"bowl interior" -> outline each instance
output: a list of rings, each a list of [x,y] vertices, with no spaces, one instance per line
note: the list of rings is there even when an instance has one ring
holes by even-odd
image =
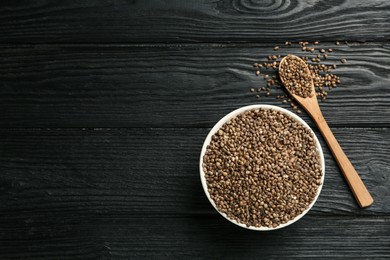
[[[241,227],[253,230],[260,231],[267,231],[279,229],[290,225],[298,220],[306,214],[312,207],[316,201],[322,189],[324,181],[325,174],[325,170],[324,157],[322,149],[318,139],[313,131],[300,117],[293,113],[283,108],[275,106],[269,105],[250,105],[235,110],[228,114],[220,120],[217,123],[211,130],[206,138],[201,151],[199,167],[201,180],[204,191],[208,199],[215,209],[223,216],[228,220],[233,223]],[[284,114],[290,116],[294,120],[302,124],[305,128],[309,129],[313,136],[315,140],[317,150],[320,156],[320,162],[322,170],[322,174],[321,183],[318,188],[316,196],[306,210],[291,220],[274,228],[264,227],[259,227],[247,226],[229,218],[228,218],[226,214],[219,211],[216,205],[212,199],[208,191],[205,175],[202,164],[203,164],[203,158],[207,149],[207,147],[211,141],[211,137],[227,122],[231,119],[244,112],[248,110],[252,110],[255,109],[259,109],[279,111]]]

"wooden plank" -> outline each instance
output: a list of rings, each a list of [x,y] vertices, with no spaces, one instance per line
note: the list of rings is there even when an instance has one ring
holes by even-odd
[[[193,216],[182,218],[164,216],[156,217],[143,216],[137,217],[112,213],[107,213],[99,216],[86,214],[74,215],[68,214],[47,218],[46,214],[27,215],[23,216],[18,215],[11,219],[2,214],[0,226],[0,258],[44,258],[57,259],[61,258],[70,259],[152,258],[162,259],[183,258],[232,259],[242,258],[249,259],[256,259],[260,257],[268,259],[297,259],[306,258],[313,259],[318,258],[325,259],[386,259],[390,257],[390,220],[389,216],[380,218],[360,217],[337,217],[333,216],[323,217],[314,216],[310,214],[287,228],[265,233],[246,230],[235,226],[219,216]]]
[[[390,37],[389,25],[390,21],[390,3],[385,0],[361,1],[313,0],[299,1],[253,1],[245,0],[223,1],[206,0],[198,1],[114,1],[110,2],[99,0],[84,2],[67,0],[53,3],[42,0],[20,4],[14,1],[3,1],[0,10],[0,43],[92,43],[171,42],[279,42],[301,39],[331,41],[338,39],[345,39],[355,41],[388,41]]]
[[[258,45],[252,47],[224,45],[120,46],[56,46],[41,45],[20,47],[6,46],[0,49],[0,126],[5,127],[210,127],[225,114],[241,106],[259,103],[277,105],[290,108],[274,97],[283,93],[281,89],[272,90],[270,97],[257,100],[254,94],[249,92],[249,88],[264,86],[264,81],[255,75],[252,66],[253,62],[263,60],[268,54],[273,54],[272,45]],[[373,44],[358,44],[336,47],[329,59],[329,65],[345,57],[349,63],[338,66],[334,73],[342,77],[342,84],[331,92],[327,102],[321,104],[324,115],[331,126],[363,126],[388,127],[390,123],[390,45]],[[305,113],[302,117],[312,124]],[[335,47],[325,44],[318,47]],[[280,53],[293,51],[283,49]]]
[[[209,129],[141,129],[61,129],[57,130],[33,129],[4,129],[0,130],[0,167],[1,177],[0,211],[9,214],[45,214],[49,217],[58,214],[101,214],[110,213],[130,215],[188,215],[217,214],[206,199],[200,182],[198,165],[200,150]],[[321,138],[326,158],[326,178],[323,190],[312,211],[316,215],[381,215],[390,213],[389,179],[390,133],[389,128],[379,129],[367,129],[341,128],[334,131],[337,138],[359,173],[376,202],[369,209],[360,209],[354,200],[338,168]]]

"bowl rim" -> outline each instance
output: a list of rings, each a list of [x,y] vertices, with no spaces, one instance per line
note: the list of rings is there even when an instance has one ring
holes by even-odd
[[[317,137],[314,132],[306,122],[301,118],[299,116],[288,110],[278,106],[262,104],[257,104],[255,105],[250,105],[239,108],[229,113],[219,120],[210,131],[207,136],[203,144],[200,156],[199,167],[202,186],[207,198],[217,212],[221,214],[225,218],[231,222],[243,228],[258,231],[270,231],[280,229],[288,226],[294,223],[303,217],[313,206],[317,200],[321,192],[324,183],[325,177],[325,164],[323,151],[320,143]],[[203,158],[205,154],[207,147],[211,143],[211,138],[226,122],[240,114],[246,111],[257,109],[261,109],[278,111],[289,116],[294,120],[301,124],[311,132],[315,140],[317,150],[320,155],[320,160],[322,171],[321,185],[318,188],[317,193],[315,197],[307,209],[293,219],[289,221],[274,228],[265,227],[261,227],[247,226],[245,224],[239,223],[235,220],[231,219],[224,213],[219,211],[215,203],[212,199],[208,191],[207,184],[204,171],[203,170]]]

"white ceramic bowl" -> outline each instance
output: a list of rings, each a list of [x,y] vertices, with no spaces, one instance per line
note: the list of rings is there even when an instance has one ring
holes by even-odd
[[[201,151],[199,167],[200,169],[200,175],[203,188],[206,195],[210,202],[219,213],[231,222],[241,227],[253,230],[260,231],[268,231],[283,228],[297,221],[305,215],[312,207],[316,201],[321,191],[324,182],[325,172],[325,168],[324,157],[322,149],[318,140],[316,136],[312,130],[300,117],[293,113],[283,108],[275,106],[269,105],[250,105],[235,110],[228,114],[219,121],[211,130],[206,138]],[[291,220],[274,228],[264,227],[259,227],[259,228],[251,226],[248,227],[244,224],[239,223],[236,221],[228,218],[226,214],[219,211],[215,203],[212,199],[208,191],[207,184],[204,171],[203,170],[203,159],[208,145],[210,144],[211,138],[226,122],[247,110],[252,110],[254,109],[262,109],[269,110],[269,109],[277,111],[289,116],[296,121],[311,131],[315,140],[316,146],[320,156],[320,161],[322,169],[322,175],[321,184],[318,189],[316,196],[306,210]]]

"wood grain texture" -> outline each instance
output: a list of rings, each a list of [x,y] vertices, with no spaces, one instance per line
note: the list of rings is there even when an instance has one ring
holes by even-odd
[[[269,259],[313,259],[321,255],[321,259],[387,259],[390,254],[390,217],[377,218],[335,217],[320,217],[309,214],[290,227],[270,232],[258,232],[245,230],[233,225],[221,217],[217,216],[200,216],[195,218],[175,217],[134,217],[109,213],[98,216],[91,214],[65,215],[48,218],[44,212],[33,216],[17,216],[12,220],[0,215],[0,226],[1,230],[0,257],[7,258],[90,259],[142,258],[167,259],[199,258],[204,259],[259,259],[259,257]]]
[[[355,41],[389,41],[390,4],[387,0],[359,1],[348,0],[340,1],[313,0],[297,1],[278,0],[260,1],[243,0],[219,1],[212,0],[192,1],[131,1],[121,0],[111,1],[97,0],[85,2],[67,0],[54,2],[45,0],[22,3],[4,0],[0,8],[0,42],[5,43],[108,43],[185,42],[269,42],[305,39],[312,40],[333,41],[337,39],[345,39]]]
[[[276,53],[272,50],[273,45],[254,45],[250,47],[239,45],[189,45],[149,46],[119,45],[115,46],[77,45],[65,46],[40,45],[23,47],[3,46],[0,51],[0,127],[210,127],[224,115],[241,106],[258,103],[278,105],[289,109],[289,106],[274,98],[284,92],[280,89],[272,90],[270,97],[257,100],[254,94],[249,92],[249,88],[264,86],[264,80],[254,75],[253,62],[264,60],[267,55]],[[320,104],[324,115],[331,126],[390,127],[390,45],[370,43],[336,47],[327,43],[318,47],[334,47],[334,53],[330,55],[329,64],[338,63],[338,68],[333,72],[341,77],[342,83],[339,87],[331,91],[327,102]],[[280,49],[280,53],[296,52],[298,48]],[[340,65],[340,58],[346,58],[349,63]],[[303,119],[313,124],[305,113]]]
[[[205,214],[217,214],[207,200],[201,187],[198,162],[202,144],[208,132],[208,129],[143,129],[111,129],[79,130],[75,129],[43,130],[0,130],[0,178],[1,184],[0,211],[11,216],[30,214],[45,214],[47,219],[55,218],[59,215],[100,214],[106,213],[131,216],[144,215],[162,215],[195,216]],[[375,203],[369,209],[359,209],[340,172],[321,138],[326,160],[326,177],[323,191],[312,211],[316,215],[388,215],[390,211],[390,165],[388,159],[390,155],[389,141],[390,137],[390,129],[363,129],[344,128],[333,131],[375,199]]]
[[[3,0],[0,7],[0,259],[20,258],[75,259],[186,259],[190,258],[233,259],[290,259],[313,258],[344,259],[390,259],[390,32],[390,2],[384,0],[362,1],[290,0],[172,1],[94,0],[86,2],[37,0],[19,2]],[[339,142],[374,197],[375,203],[367,209],[359,209],[322,137],[326,166],[326,177],[323,191],[313,209],[302,219],[290,227],[270,233],[251,232],[232,225],[217,213],[209,203],[202,190],[198,169],[200,148],[209,130],[222,116],[239,107],[257,103],[271,104],[289,108],[274,98],[283,92],[280,88],[271,92],[271,97],[256,100],[250,88],[264,86],[264,82],[254,75],[252,64],[271,54],[273,45],[296,40],[319,40],[323,48],[334,48],[329,64],[346,57],[348,64],[339,64],[335,74],[341,76],[342,84],[331,92],[326,103],[320,103],[323,113]],[[334,47],[334,40],[348,40],[351,44]],[[303,113],[302,118],[313,126],[308,116]]]

